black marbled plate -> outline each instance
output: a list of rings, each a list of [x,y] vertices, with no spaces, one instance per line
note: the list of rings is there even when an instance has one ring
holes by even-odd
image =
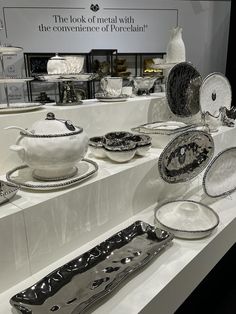
[[[173,235],[165,231],[156,228],[142,221],[136,221],[135,223],[115,234],[105,241],[78,257],[49,274],[32,286],[12,297],[10,301],[11,305],[16,309],[18,313],[27,314],[50,314],[55,312],[59,314],[77,314],[86,312],[87,308],[106,295],[114,290],[127,276],[148,263],[160,251],[173,239]]]
[[[170,109],[175,115],[183,117],[188,117],[198,113],[200,110],[199,94],[200,88],[202,82],[202,78],[198,72],[190,63],[186,62],[182,62],[177,64],[171,69],[167,78],[166,87],[166,92],[168,104]]]

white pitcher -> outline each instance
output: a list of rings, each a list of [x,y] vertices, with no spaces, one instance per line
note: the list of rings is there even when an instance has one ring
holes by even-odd
[[[171,31],[171,35],[170,40],[167,46],[167,50],[166,61],[168,63],[177,63],[186,61],[186,52],[184,43],[182,37],[182,28],[178,26],[178,27],[172,29]]]

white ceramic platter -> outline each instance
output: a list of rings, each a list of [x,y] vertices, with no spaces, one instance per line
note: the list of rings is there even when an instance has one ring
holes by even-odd
[[[0,114],[18,113],[22,112],[26,112],[35,110],[42,109],[44,105],[41,103],[10,103],[9,107],[8,108],[7,104],[0,104]]]
[[[119,102],[126,101],[128,98],[128,96],[121,96],[115,97],[99,96],[95,96],[97,97],[95,98],[101,102]]]
[[[39,191],[49,191],[54,190],[61,189],[77,184],[90,177],[98,171],[98,167],[97,163],[89,159],[84,159],[77,164],[78,171],[75,176],[67,179],[54,181],[40,181],[32,177],[32,170],[27,165],[23,165],[15,168],[11,170],[6,173],[6,177],[9,182],[16,184],[23,189]]]
[[[227,195],[231,193],[236,190],[236,147],[232,147],[219,153],[211,162],[208,166],[204,174],[203,181],[203,188],[206,194],[211,197],[217,197]]]
[[[23,83],[29,81],[31,81],[35,78],[31,77],[20,78],[14,77],[7,77],[3,78],[0,78],[0,83]]]
[[[203,113],[209,112],[212,116],[219,116],[219,109],[224,106],[229,110],[231,106],[232,96],[231,86],[227,78],[223,74],[219,73],[212,73],[204,79],[200,88],[200,106]]]
[[[93,73],[87,73],[77,74],[74,73],[70,74],[53,74],[41,75],[37,76],[40,80],[52,82],[69,81],[88,81],[92,80],[95,76],[95,74]]]
[[[176,183],[189,181],[195,177],[203,171],[213,156],[214,152],[214,143],[213,139],[210,134],[206,132],[197,130],[190,130],[184,132],[177,136],[171,141],[167,145],[162,152],[159,158],[158,163],[159,172],[164,181],[171,183]]]
[[[190,239],[195,239],[202,238],[207,236],[216,228],[219,223],[219,218],[217,214],[209,207],[201,203],[196,202],[189,200],[178,200],[174,201],[165,203],[158,207],[155,211],[155,224],[163,229],[172,233],[177,237],[181,238]]]
[[[13,53],[17,53],[23,50],[23,48],[19,47],[10,46],[4,45],[0,45],[0,54],[3,54],[3,56],[6,52],[6,54]]]

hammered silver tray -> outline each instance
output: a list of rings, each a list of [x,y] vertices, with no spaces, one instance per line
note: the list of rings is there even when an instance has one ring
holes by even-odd
[[[164,149],[159,158],[158,162],[158,166],[159,172],[163,180],[169,183],[176,183],[189,181],[195,177],[205,169],[207,165],[213,156],[214,152],[214,143],[213,139],[211,135],[203,131],[195,130],[191,130],[183,133],[175,137]]]
[[[132,273],[141,268],[149,262],[162,250],[170,243],[173,238],[172,234],[168,232],[154,227],[142,221],[136,221],[135,223],[113,235],[113,236],[66,264],[55,270],[27,289],[13,296],[10,301],[11,305],[16,309],[18,313],[27,314],[48,314],[54,312],[61,314],[77,314],[84,313],[91,305],[111,292]]]
[[[218,197],[230,194],[236,190],[236,147],[231,147],[221,152],[216,156],[214,158],[208,166],[204,174],[203,181],[203,189],[206,194],[211,197]]]

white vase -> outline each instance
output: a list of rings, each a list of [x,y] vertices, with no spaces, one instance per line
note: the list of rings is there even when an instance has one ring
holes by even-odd
[[[168,63],[177,63],[186,61],[186,55],[185,46],[182,37],[182,28],[180,27],[176,27],[171,30],[171,35],[170,40],[167,46],[167,50],[166,61]]]

